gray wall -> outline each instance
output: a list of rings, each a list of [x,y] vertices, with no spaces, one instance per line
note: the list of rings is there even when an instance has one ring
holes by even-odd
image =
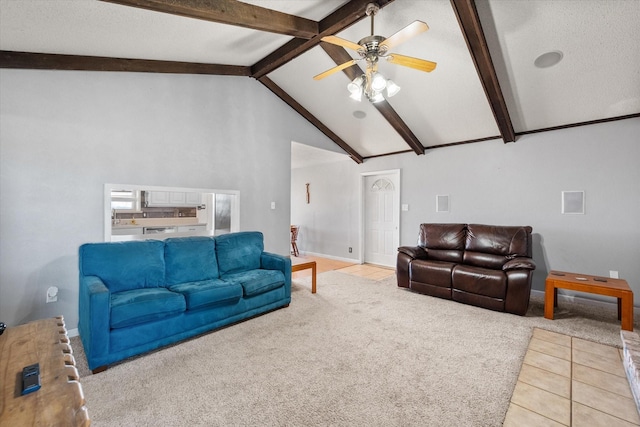
[[[290,197],[290,148],[292,140],[322,145],[327,138],[255,80],[243,77],[56,71],[15,70],[1,69],[0,79],[0,320],[11,326],[35,319],[64,314],[68,329],[76,328],[78,291],[77,251],[81,243],[103,241],[103,187],[105,183],[137,184],[178,187],[240,190],[240,229],[264,231],[266,250],[283,254],[289,253]],[[45,304],[46,289],[53,284],[59,288],[58,303]],[[269,209],[274,200],[278,209]]]
[[[298,245],[300,250],[342,258],[360,258],[358,244],[360,237],[360,177],[363,172],[394,169],[401,169],[401,203],[409,205],[409,211],[401,213],[401,245],[415,245],[419,224],[425,222],[453,222],[510,225],[532,225],[534,232],[534,257],[538,267],[534,275],[534,289],[543,291],[547,271],[554,269],[608,276],[610,270],[618,270],[621,278],[626,279],[634,291],[637,305],[640,300],[640,118],[521,136],[516,143],[504,144],[498,140],[431,150],[424,157],[410,153],[367,160],[360,166],[351,160],[292,170],[292,222],[302,226]],[[561,194],[563,190],[585,191],[586,215],[561,215]],[[450,195],[451,212],[435,213],[435,195]],[[304,203],[302,190],[308,181],[312,189],[311,204]],[[348,246],[354,247],[354,253],[348,254]]]

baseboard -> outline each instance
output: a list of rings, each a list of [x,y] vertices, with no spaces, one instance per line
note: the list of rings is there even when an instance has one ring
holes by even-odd
[[[69,337],[74,337],[79,335],[78,329],[76,328],[75,328],[67,331],[68,338]]]
[[[359,259],[355,259],[339,257],[323,254],[311,252],[302,252],[301,250],[300,255],[303,256],[313,256],[325,258],[340,261],[352,263],[359,264],[361,263]]]

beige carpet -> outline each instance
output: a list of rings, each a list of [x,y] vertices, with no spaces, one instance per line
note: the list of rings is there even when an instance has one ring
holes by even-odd
[[[496,426],[503,422],[533,328],[537,327],[610,345],[621,346],[615,305],[609,310],[584,304],[576,304],[556,311],[556,320],[544,320],[542,299],[534,299],[526,317],[504,314],[413,293],[397,287],[394,278],[375,281],[336,272],[328,272],[318,275],[318,294],[310,294],[309,277],[294,281],[291,306],[227,328],[117,365],[98,375],[88,374],[79,339],[72,339],[93,426]]]

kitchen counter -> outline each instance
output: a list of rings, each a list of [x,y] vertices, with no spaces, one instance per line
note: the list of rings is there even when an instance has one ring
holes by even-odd
[[[216,235],[213,230],[207,230],[200,232],[180,232],[168,233],[148,234],[126,235],[111,235],[111,242],[123,241],[146,240],[152,239],[153,240],[163,240],[169,238],[181,237],[198,236],[214,236]]]

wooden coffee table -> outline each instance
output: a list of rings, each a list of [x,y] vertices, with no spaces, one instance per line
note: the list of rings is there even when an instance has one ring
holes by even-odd
[[[90,422],[79,377],[63,318],[59,317],[34,321],[23,325],[7,328],[0,338],[0,426],[36,427],[43,426],[75,426],[88,427]],[[39,362],[41,381],[41,389],[25,395],[21,395],[22,380],[21,375],[23,367]]]
[[[633,293],[626,281],[621,279],[615,279],[575,273],[556,271],[551,270],[546,280],[544,317],[548,319],[554,319],[554,307],[558,306],[557,295],[558,288],[590,293],[613,297],[617,298],[618,316],[618,320],[621,320],[621,328],[624,330],[632,331],[634,318],[633,313],[634,308],[633,303]]]
[[[316,294],[316,261],[299,260],[292,258],[292,272],[300,271],[306,269],[312,269],[312,293]]]

